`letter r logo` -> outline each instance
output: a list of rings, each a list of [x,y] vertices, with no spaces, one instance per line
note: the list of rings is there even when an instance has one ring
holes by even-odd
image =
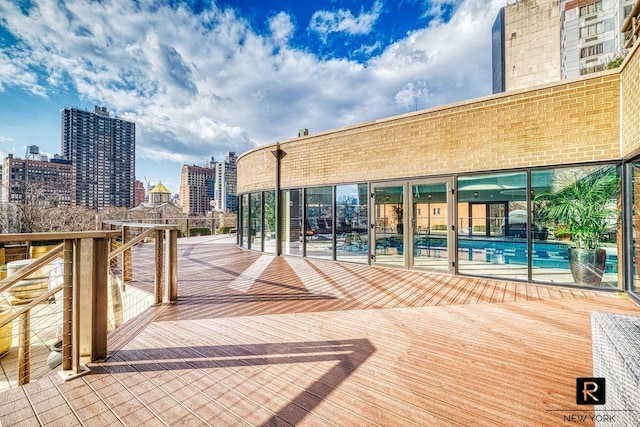
[[[579,405],[603,405],[606,403],[605,384],[605,378],[577,378],[576,385],[576,403]]]

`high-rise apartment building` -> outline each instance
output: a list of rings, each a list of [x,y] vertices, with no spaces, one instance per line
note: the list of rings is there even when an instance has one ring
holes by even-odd
[[[617,56],[624,55],[624,35],[621,31],[625,19],[631,11],[636,0],[576,0],[570,1],[562,0],[560,9],[561,27],[562,78],[566,79],[606,69],[608,63]]]
[[[501,9],[497,16],[492,31],[493,93],[516,90],[603,70],[612,59],[624,54],[624,35],[621,31],[626,17],[632,10],[636,0],[518,0]]]
[[[227,152],[224,161],[217,161],[212,157],[207,160],[204,166],[186,165],[182,167],[181,177],[180,198],[184,213],[191,215],[199,215],[207,213],[213,209],[228,212],[237,212],[237,192],[236,152]]]
[[[197,166],[193,165],[183,165],[181,173],[180,199],[184,213],[191,215],[199,215],[204,214],[212,209],[211,203],[214,199],[215,193],[215,168]]]
[[[15,158],[10,154],[4,159],[2,169],[2,202],[23,203],[28,201],[28,196],[43,197],[55,205],[68,207],[74,205],[73,167],[70,160],[56,158],[49,160],[23,159]]]
[[[72,161],[75,180],[75,204],[98,210],[110,206],[131,208],[134,204],[135,156],[135,123],[119,118],[112,118],[104,107],[95,106],[93,113],[75,108],[64,108],[61,113],[61,152],[63,157]]]
[[[500,10],[492,28],[493,62],[493,92],[495,93],[529,87],[534,85],[552,82],[560,79],[560,42],[559,19],[559,0],[522,0],[508,5]]]
[[[226,212],[238,212],[237,189],[237,169],[236,162],[237,158],[235,152],[227,152],[224,161],[215,163],[215,174],[216,178],[215,187],[215,198],[217,205],[217,209]]]

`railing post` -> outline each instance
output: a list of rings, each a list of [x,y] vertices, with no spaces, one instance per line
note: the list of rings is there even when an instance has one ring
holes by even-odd
[[[93,319],[93,336],[91,356],[92,361],[103,360],[107,358],[108,307],[108,256],[109,252],[108,247],[109,238],[95,238],[93,241],[93,271],[94,275],[93,280],[94,306],[92,311]]]
[[[171,230],[166,230],[166,274],[165,272],[166,283],[163,301],[166,303],[169,302],[173,302],[177,300],[177,283],[178,279],[177,270],[177,230],[169,229]]]
[[[123,268],[122,271],[123,283],[132,281],[132,258],[131,249],[128,249],[122,253],[122,264]],[[125,244],[131,240],[131,231],[130,227],[123,223],[122,228],[122,244]]]
[[[18,385],[21,386],[28,384],[30,380],[30,310],[27,310],[24,314],[19,317],[19,329],[18,364]]]
[[[190,237],[190,221],[188,217],[186,220],[186,237]]]
[[[72,370],[72,327],[73,317],[72,313],[73,277],[73,262],[75,241],[70,239],[65,239],[64,243],[63,260],[64,277],[63,292],[63,314],[62,337],[62,370],[67,371]]]
[[[163,276],[164,270],[164,246],[163,242],[164,238],[164,230],[158,229],[155,233],[155,278],[154,301],[155,304],[160,304],[162,301]]]

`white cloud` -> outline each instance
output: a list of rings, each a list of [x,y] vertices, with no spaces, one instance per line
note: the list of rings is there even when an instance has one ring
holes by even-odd
[[[105,106],[119,115],[136,122],[138,132],[137,157],[187,163],[233,151],[240,153],[256,145],[294,137],[298,128],[309,128],[313,133],[404,112],[418,99],[421,108],[488,94],[491,86],[490,27],[503,0],[466,0],[460,3],[449,21],[433,21],[430,26],[413,32],[385,49],[374,44],[367,52],[381,52],[364,63],[342,59],[323,60],[307,50],[297,49],[288,44],[295,30],[291,17],[282,11],[268,20],[269,33],[261,36],[233,11],[212,7],[196,16],[184,7],[173,8],[153,3],[128,0],[108,2],[34,0],[27,15],[12,3],[0,1],[0,24],[20,42],[17,46],[0,48],[0,88],[17,87],[45,96],[50,85],[75,89],[86,102]],[[354,17],[347,11],[336,12],[316,21],[325,34],[339,30],[352,34],[370,31],[381,12],[381,2],[376,2],[372,10]]]
[[[371,32],[382,11],[382,3],[376,0],[370,12],[361,11],[358,16],[354,16],[350,10],[346,9],[341,9],[335,12],[327,11],[317,11],[312,15],[309,26],[310,30],[319,34],[322,39],[325,39],[330,33],[341,32],[352,35],[361,34],[367,34]]]
[[[407,83],[394,97],[396,103],[407,109],[412,109],[418,106],[418,101],[426,98],[429,94],[428,84],[422,81],[420,81]]]
[[[282,44],[287,43],[293,34],[294,26],[289,15],[283,12],[280,12],[275,16],[270,19],[268,23],[272,38],[276,44]]]

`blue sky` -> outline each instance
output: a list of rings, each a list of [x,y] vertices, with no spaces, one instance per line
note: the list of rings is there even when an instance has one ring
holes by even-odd
[[[111,114],[137,123],[136,176],[156,183],[161,180],[174,194],[179,191],[181,165],[202,163],[211,156],[221,160],[227,151],[243,152],[260,145],[293,138],[301,128],[308,128],[311,134],[379,118],[491,94],[491,25],[506,0],[339,0],[314,1],[282,0],[161,1],[149,0],[90,1],[85,0],[0,0],[0,155],[24,156],[27,145],[38,145],[43,153],[60,153],[60,109],[71,106],[91,110],[95,104],[106,107]]]

